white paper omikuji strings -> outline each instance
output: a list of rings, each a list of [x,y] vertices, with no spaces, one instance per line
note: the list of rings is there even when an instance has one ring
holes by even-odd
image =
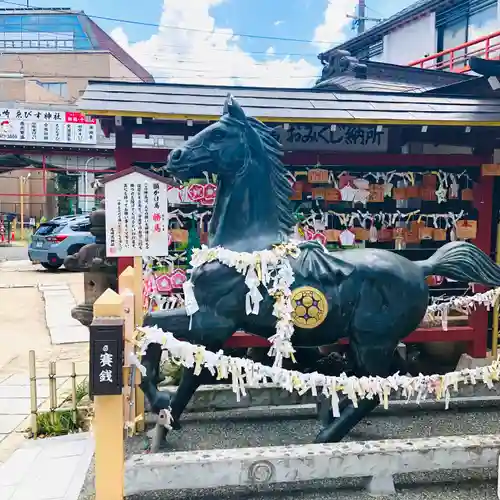
[[[194,269],[208,262],[217,261],[235,269],[244,276],[248,291],[246,297],[246,314],[258,314],[260,305],[263,298],[258,288],[262,284],[275,299],[274,314],[278,319],[276,326],[276,334],[269,339],[271,343],[269,355],[275,356],[275,366],[282,366],[283,358],[293,358],[294,349],[291,340],[294,330],[292,318],[292,307],[290,302],[291,286],[295,280],[287,256],[297,256],[301,249],[294,243],[277,246],[270,250],[250,253],[238,253],[219,247],[213,248],[203,247],[194,250],[191,264]],[[455,297],[432,304],[428,307],[424,320],[433,322],[440,321],[444,331],[448,330],[448,320],[450,311],[455,310],[467,315],[479,305],[483,306],[490,310],[500,298],[500,287],[470,296]],[[188,280],[183,284],[184,298],[177,296],[177,300],[171,301],[154,290],[147,295],[159,308],[171,308],[184,305],[189,316],[198,310],[192,282]]]
[[[200,373],[203,368],[207,369],[219,379],[224,379],[232,375],[232,387],[238,401],[246,394],[245,386],[258,387],[262,383],[271,381],[284,390],[304,394],[310,391],[312,395],[316,395],[318,386],[322,390],[322,394],[331,399],[333,415],[339,416],[339,393],[346,395],[356,406],[359,399],[371,399],[377,395],[386,410],[391,393],[398,391],[409,401],[414,400],[418,403],[430,396],[437,400],[444,400],[445,409],[448,409],[451,391],[457,390],[459,384],[468,384],[475,385],[480,381],[490,388],[499,380],[500,364],[498,359],[488,366],[452,372],[442,375],[420,375],[416,377],[403,376],[398,373],[386,378],[374,376],[360,378],[343,374],[337,377],[327,376],[315,372],[307,374],[275,366],[269,367],[248,359],[227,356],[221,351],[216,353],[209,351],[204,347],[175,339],[171,332],[166,332],[156,327],[143,327],[138,329],[142,336],[138,343],[143,354],[150,343],[159,343],[172,359],[188,368],[194,368],[196,373]],[[139,359],[134,354],[129,361],[140,369],[143,375],[147,374]]]
[[[274,246],[271,250],[266,250],[250,253],[244,252],[240,253],[228,250],[221,247],[209,248],[205,246],[194,250],[191,265],[193,270],[208,262],[217,261],[231,267],[244,276],[248,291],[246,295],[246,311],[247,315],[258,314],[263,297],[259,290],[259,286],[264,286],[268,292],[275,300],[273,314],[277,317],[276,332],[269,340],[271,344],[269,355],[275,357],[274,366],[281,367],[284,358],[293,358],[294,349],[291,340],[294,330],[291,301],[291,286],[294,280],[293,272],[288,259],[289,256],[297,256],[300,250],[295,243]],[[187,314],[192,315],[198,310],[192,282],[190,280],[184,283],[185,302]]]

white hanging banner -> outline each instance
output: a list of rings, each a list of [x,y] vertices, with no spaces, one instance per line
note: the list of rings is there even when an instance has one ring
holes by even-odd
[[[138,168],[132,168],[120,174],[116,174],[105,181],[106,242],[106,256],[111,257],[146,257],[158,255],[164,256],[168,254],[169,239],[168,224],[168,208],[167,193],[168,185],[165,179]]]

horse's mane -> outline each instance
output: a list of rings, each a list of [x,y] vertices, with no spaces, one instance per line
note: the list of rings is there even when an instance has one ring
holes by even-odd
[[[282,158],[284,154],[283,148],[281,144],[273,135],[273,129],[253,117],[247,117],[246,118],[248,124],[256,133],[259,138],[263,148],[262,160],[267,162],[268,168],[264,170],[268,172],[272,188],[276,198],[276,205],[278,212],[279,229],[283,234],[288,235],[292,232],[295,224],[295,220],[291,206],[290,197],[293,191],[286,167],[283,165]],[[238,124],[241,128],[242,122],[226,114],[220,119],[229,124]]]

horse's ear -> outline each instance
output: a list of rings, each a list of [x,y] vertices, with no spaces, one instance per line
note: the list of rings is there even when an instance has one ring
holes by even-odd
[[[246,121],[246,116],[243,110],[231,94],[228,94],[225,101],[223,113],[241,121]]]

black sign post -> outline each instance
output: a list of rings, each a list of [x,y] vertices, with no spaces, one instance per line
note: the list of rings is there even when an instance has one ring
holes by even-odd
[[[94,319],[90,327],[90,358],[89,362],[90,386],[90,397],[101,396],[121,395],[123,386],[123,361],[124,343],[123,336],[124,320],[121,318],[103,318],[99,317]]]

